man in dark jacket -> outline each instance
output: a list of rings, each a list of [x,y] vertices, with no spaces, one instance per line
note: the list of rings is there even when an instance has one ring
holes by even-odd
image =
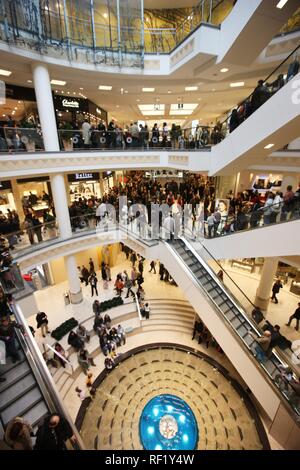
[[[274,284],[272,288],[272,295],[271,300],[274,300],[275,303],[278,304],[278,300],[276,296],[279,292],[282,287],[283,289],[283,286],[280,280],[278,278]]]
[[[65,442],[69,439],[73,442],[77,441],[76,440],[71,427],[67,420],[58,414],[54,413],[45,419],[43,424],[38,428],[36,441],[35,448],[37,450],[66,450],[66,446]]]
[[[299,330],[300,312],[300,301],[298,304],[298,308],[297,308],[292,316],[290,316],[288,323],[287,322],[286,326],[290,326],[291,323],[293,319],[296,319],[296,326],[295,328],[298,332]]]
[[[259,80],[257,86],[253,92],[251,100],[251,104],[252,112],[254,112],[262,105],[267,101],[269,97],[269,93],[267,88],[264,84],[263,80]]]
[[[13,363],[20,360],[20,357],[17,348],[15,340],[16,337],[15,328],[21,329],[23,332],[23,326],[10,319],[10,315],[2,318],[0,322],[0,340],[5,343],[6,351],[7,355],[11,356]]]

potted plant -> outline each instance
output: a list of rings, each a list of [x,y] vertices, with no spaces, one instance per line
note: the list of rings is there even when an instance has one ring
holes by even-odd
[[[21,140],[24,145],[25,145],[27,151],[35,151],[35,147],[36,141],[35,143],[36,135],[36,126],[34,122],[30,120],[25,120],[21,122]]]
[[[73,135],[71,131],[73,130],[72,124],[68,122],[64,122],[60,127],[61,131],[61,137],[63,144],[64,150],[68,151],[73,150],[73,141],[72,139]]]

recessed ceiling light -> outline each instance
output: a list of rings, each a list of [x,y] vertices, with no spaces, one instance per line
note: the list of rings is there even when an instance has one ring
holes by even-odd
[[[82,87],[78,88],[81,90],[84,90],[84,88]]]
[[[70,94],[69,90],[67,93],[68,94]]]
[[[128,94],[128,90],[125,90],[124,93],[127,94]]]
[[[215,92],[217,90],[214,88],[210,91]]]
[[[281,9],[284,7],[288,0],[280,0],[278,4],[277,3],[276,8]]]
[[[0,75],[6,76],[10,76],[12,72],[7,70],[1,69],[0,70]]]
[[[185,86],[185,91],[194,91],[198,90],[198,86],[187,86],[186,88]]]
[[[173,92],[170,90],[168,90],[168,94],[171,94]]]
[[[66,81],[59,80],[53,79],[49,82],[53,85],[65,86],[66,85]]]
[[[19,105],[21,102],[22,101],[18,101]]]
[[[243,82],[234,82],[230,84],[230,87],[234,88],[235,87],[243,87],[245,83]]]
[[[273,147],[275,145],[271,143],[267,145],[263,148],[265,149],[269,149]]]
[[[119,108],[119,105],[116,105],[117,108]]]
[[[112,90],[112,86],[103,85],[99,85],[98,88],[99,90],[103,90],[108,91]]]
[[[155,88],[145,87],[143,87],[142,90],[144,92],[154,92],[155,90]]]
[[[219,71],[222,73],[225,73],[229,71],[229,69],[227,68],[223,68]]]
[[[28,83],[32,83],[32,80],[27,80]]]
[[[138,102],[140,102],[140,99],[135,100]]]

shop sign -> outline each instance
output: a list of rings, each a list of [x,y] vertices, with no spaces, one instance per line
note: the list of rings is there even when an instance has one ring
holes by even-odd
[[[11,182],[9,181],[0,181],[0,191],[3,190],[11,190]]]
[[[65,107],[79,108],[79,102],[75,100],[73,100],[63,99],[62,101],[62,105]]]
[[[99,173],[88,173],[82,172],[84,173],[77,173],[68,175],[68,181],[71,182],[81,181],[92,180],[99,180]]]

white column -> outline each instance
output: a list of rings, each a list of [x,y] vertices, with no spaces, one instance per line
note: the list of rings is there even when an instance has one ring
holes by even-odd
[[[49,74],[47,66],[39,63],[32,64],[33,78],[38,110],[43,136],[45,151],[60,151],[55,114]]]
[[[69,294],[71,303],[76,304],[80,303],[83,299],[83,297],[79,278],[78,276],[76,259],[74,255],[70,255],[64,257],[65,264],[67,272],[69,284]]]
[[[66,192],[64,174],[53,174],[55,175],[50,175],[50,179],[53,199],[55,209],[56,217],[59,227],[60,237],[64,239],[72,237],[72,232],[69,214],[67,196]]]
[[[267,310],[271,294],[271,291],[278,266],[278,258],[270,257],[264,259],[264,263],[262,268],[260,281],[257,289],[255,301],[255,305],[259,307],[263,310]]]

